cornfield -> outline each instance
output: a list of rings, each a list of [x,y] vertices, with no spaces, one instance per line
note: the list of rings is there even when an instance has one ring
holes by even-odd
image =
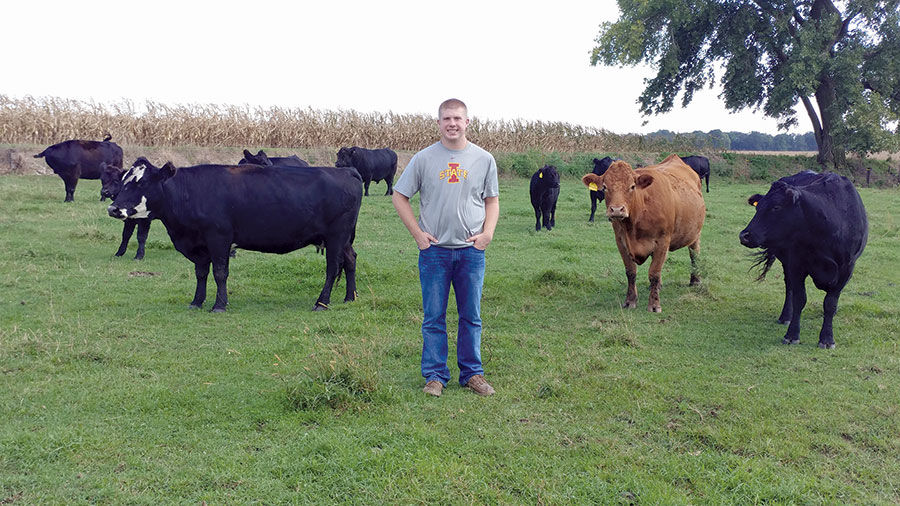
[[[131,101],[109,104],[50,97],[26,97],[19,99],[0,94],[0,143],[52,144],[69,139],[100,139],[108,132],[117,143],[144,146],[179,146],[305,148],[355,146],[415,151],[435,141],[437,137],[436,118],[421,114],[363,113],[352,110],[326,111],[307,109],[268,108],[233,105],[202,104],[170,105],[149,101],[140,109]],[[630,152],[676,150],[682,148],[678,141],[650,140],[635,134],[618,135],[601,128],[586,127],[557,122],[510,120],[484,120],[473,118],[467,135],[472,141],[492,152]]]

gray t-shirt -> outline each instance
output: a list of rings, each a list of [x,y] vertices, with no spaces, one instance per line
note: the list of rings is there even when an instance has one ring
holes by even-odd
[[[459,248],[471,246],[465,239],[482,232],[485,218],[484,198],[499,197],[498,174],[496,162],[490,153],[470,142],[461,150],[449,150],[439,141],[415,154],[392,189],[407,197],[420,193],[419,227],[439,239],[435,245],[448,248]]]

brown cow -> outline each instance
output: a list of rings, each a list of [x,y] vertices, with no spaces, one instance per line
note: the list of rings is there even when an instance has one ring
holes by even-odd
[[[624,308],[636,308],[636,266],[644,263],[648,257],[653,256],[649,271],[650,291],[648,311],[661,312],[659,293],[661,270],[668,253],[686,246],[690,248],[691,270],[690,286],[700,282],[696,262],[700,247],[700,235],[705,216],[705,208],[699,176],[674,153],[661,163],[634,170],[624,161],[615,161],[602,177],[592,173],[583,176],[582,181],[589,188],[592,184],[605,191],[607,206],[607,217],[612,224],[618,249],[625,265],[628,284]]]

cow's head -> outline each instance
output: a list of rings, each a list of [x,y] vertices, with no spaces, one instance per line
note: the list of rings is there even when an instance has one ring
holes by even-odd
[[[335,164],[336,167],[353,167],[353,158],[354,148],[340,148],[337,154],[337,160]]]
[[[108,208],[108,214],[112,217],[119,219],[138,218],[146,218],[150,217],[149,203],[159,198],[162,190],[162,184],[176,173],[177,169],[170,161],[161,168],[154,167],[146,158],[142,157],[136,160],[131,167],[122,177],[122,187],[114,201]]]
[[[602,159],[593,158],[593,173],[597,175],[603,175],[607,171],[609,167],[614,161],[611,157],[607,156]]]
[[[539,169],[538,174],[539,178],[549,187],[559,187],[560,177],[558,172],[555,166],[549,165],[545,165],[543,168]]]
[[[755,194],[748,199],[748,203],[756,208],[756,213],[745,229],[740,232],[739,236],[741,244],[750,248],[766,248],[791,240],[791,236],[795,233],[794,224],[799,222],[802,211],[800,205],[801,191],[795,187],[782,181],[776,181],[765,196]]]
[[[253,155],[252,153],[245,149],[243,152],[243,157],[238,163],[239,165],[248,164],[253,164],[265,166],[269,166],[274,164],[269,159],[266,154],[263,150],[259,150],[257,154]]]
[[[598,175],[591,173],[583,176],[582,181],[588,188],[604,191],[607,204],[606,214],[609,220],[623,220],[628,218],[634,205],[636,193],[650,186],[653,182],[653,177],[648,174],[637,175],[628,163],[621,161],[614,161],[603,175]]]
[[[101,162],[100,167],[101,193],[101,197],[114,199],[121,189],[122,185],[123,177],[126,171],[120,168]]]

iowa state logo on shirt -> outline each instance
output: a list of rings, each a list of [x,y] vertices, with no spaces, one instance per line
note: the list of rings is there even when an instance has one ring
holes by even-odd
[[[449,162],[447,165],[449,169],[442,170],[439,174],[439,180],[443,181],[445,178],[448,184],[453,183],[458,183],[461,179],[467,179],[468,171],[460,168],[460,164],[458,163]]]

